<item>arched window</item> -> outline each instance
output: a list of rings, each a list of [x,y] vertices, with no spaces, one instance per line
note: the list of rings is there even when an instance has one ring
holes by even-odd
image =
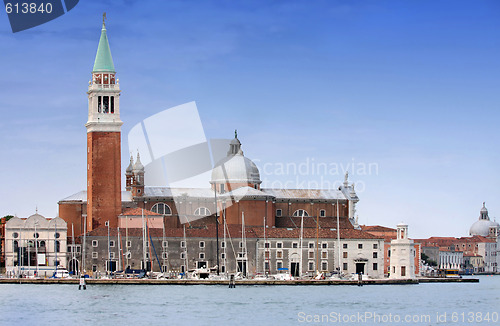
[[[194,213],[195,216],[207,216],[211,215],[211,213],[209,209],[205,207],[200,207],[196,209]]]
[[[307,211],[306,211],[302,209],[298,209],[300,210],[296,210],[293,215],[295,217],[300,217],[305,216],[305,217],[309,216]]]
[[[172,213],[170,208],[167,204],[163,203],[156,203],[151,209],[151,211],[159,214],[166,215],[171,215]]]

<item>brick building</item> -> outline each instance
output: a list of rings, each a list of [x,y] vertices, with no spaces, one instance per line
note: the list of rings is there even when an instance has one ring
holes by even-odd
[[[151,187],[146,184],[147,171],[141,162],[140,155],[130,158],[130,163],[125,172],[125,192],[120,187],[120,132],[121,126],[119,98],[121,92],[110,51],[106,27],[103,23],[99,44],[88,90],[87,155],[87,189],[59,201],[59,216],[74,228],[76,235],[86,234],[85,257],[81,257],[86,269],[97,272],[124,267],[141,268],[150,266],[154,270],[178,271],[217,264],[223,269],[239,270],[250,273],[275,272],[281,265],[300,275],[315,270],[334,271],[337,267],[347,273],[361,272],[377,277],[382,276],[383,252],[381,238],[359,230],[354,218],[358,197],[346,174],[343,184],[335,189],[274,189],[262,188],[259,170],[255,163],[244,155],[237,134],[229,143],[228,154],[215,165],[206,188]],[[222,239],[225,230],[238,245],[223,258],[219,255],[230,247],[222,247],[220,240],[217,256],[217,238]],[[298,233],[303,229],[302,260],[298,261]],[[334,251],[339,229],[342,250]],[[148,231],[147,239],[143,227],[146,222]],[[244,241],[245,253],[239,252]],[[108,233],[112,244],[108,242]],[[267,249],[276,251],[267,253]]]

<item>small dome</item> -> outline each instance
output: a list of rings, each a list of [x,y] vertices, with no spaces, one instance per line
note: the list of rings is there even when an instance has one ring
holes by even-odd
[[[133,156],[130,157],[130,162],[127,168],[126,169],[126,173],[132,173],[133,169],[134,162],[133,161]]]
[[[134,165],[133,166],[133,172],[144,172],[144,167],[141,162],[139,152],[137,155],[137,159]]]

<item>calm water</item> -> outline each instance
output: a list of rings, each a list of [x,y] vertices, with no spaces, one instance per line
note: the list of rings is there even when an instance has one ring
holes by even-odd
[[[238,286],[234,289],[222,286],[94,285],[89,286],[86,291],[78,291],[77,285],[0,285],[0,325],[145,325],[279,325],[302,324],[365,325],[499,325],[500,303],[500,276],[481,276],[480,283],[444,284],[349,286]],[[412,322],[397,322],[397,316],[411,318]],[[358,319],[376,313],[379,319]],[[490,321],[484,320],[489,312]],[[437,323],[438,313],[442,322]],[[324,322],[313,322],[319,318]]]

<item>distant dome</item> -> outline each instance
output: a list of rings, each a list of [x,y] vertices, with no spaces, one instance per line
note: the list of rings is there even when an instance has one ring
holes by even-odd
[[[489,220],[477,220],[471,227],[469,233],[471,235],[475,235],[488,236],[489,234],[489,228],[492,227],[499,226],[497,225],[499,224]]]
[[[218,162],[213,170],[212,169],[211,183],[240,183],[259,184],[261,183],[259,170],[253,161],[245,157],[241,148],[241,144],[237,137],[237,134],[235,130],[235,138],[230,143],[229,150],[226,157]]]
[[[478,220],[470,227],[469,234],[473,236],[473,235],[488,236],[490,227],[498,227],[499,225],[498,223],[490,220],[488,215],[488,211],[486,207],[485,208],[485,204],[483,201],[483,206],[480,211],[480,216]]]

